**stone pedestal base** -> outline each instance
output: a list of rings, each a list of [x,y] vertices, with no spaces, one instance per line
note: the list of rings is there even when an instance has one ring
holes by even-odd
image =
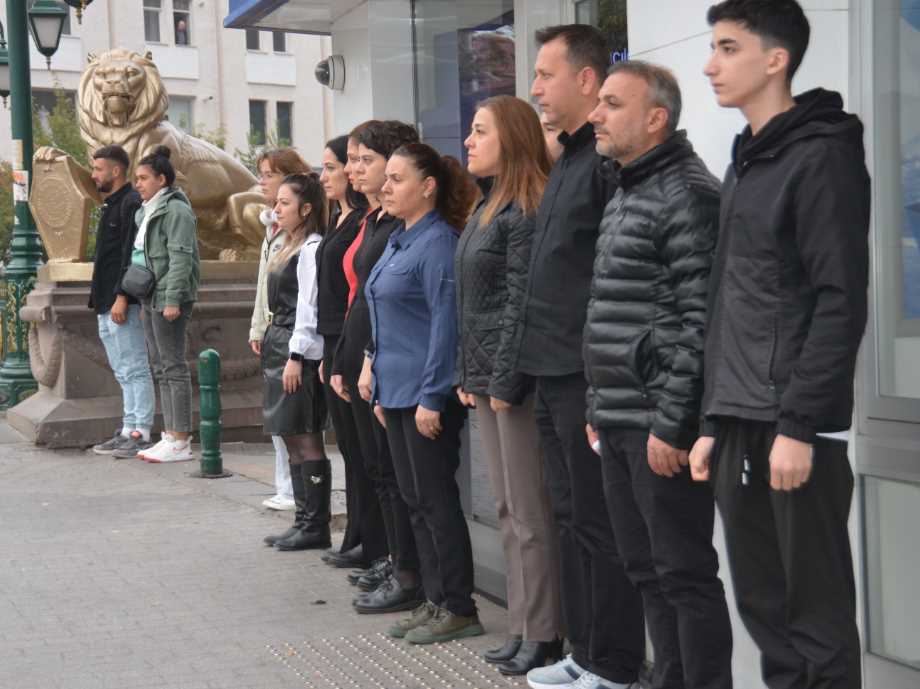
[[[98,334],[97,317],[87,306],[92,264],[49,264],[40,269],[37,283],[21,312],[24,320],[31,322],[30,353],[33,374],[39,384],[39,391],[8,411],[7,419],[11,426],[36,443],[53,447],[86,447],[107,438],[122,424],[121,390],[113,376]],[[202,282],[190,324],[188,353],[195,395],[193,408],[198,426],[197,355],[206,348],[215,348],[222,357],[221,401],[224,440],[262,441],[262,382],[259,360],[248,347],[248,332],[255,295],[257,263],[224,263],[203,261]],[[162,421],[158,412],[155,423],[158,430]]]

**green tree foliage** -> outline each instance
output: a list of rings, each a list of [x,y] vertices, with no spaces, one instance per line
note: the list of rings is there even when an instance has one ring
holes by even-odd
[[[34,144],[36,148],[43,146],[52,146],[66,152],[77,162],[82,165],[88,164],[86,143],[82,139],[74,102],[61,87],[57,86],[54,90],[55,104],[51,112],[45,112],[40,109],[34,99],[32,112]]]
[[[8,161],[0,160],[0,259],[5,260],[6,254],[11,237],[13,222],[13,198],[12,189],[13,185],[12,164]]]

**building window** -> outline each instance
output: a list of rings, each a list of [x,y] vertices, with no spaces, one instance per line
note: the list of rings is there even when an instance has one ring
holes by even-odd
[[[159,43],[161,39],[160,32],[160,15],[162,0],[143,0],[144,27],[145,37],[145,41],[149,43]]]
[[[170,96],[167,114],[167,119],[174,125],[185,132],[189,133],[193,133],[194,128],[193,107],[194,98],[177,96]]]
[[[173,21],[175,41],[176,45],[190,45],[190,0],[173,0]]]
[[[254,144],[260,145],[264,145],[267,139],[266,135],[267,131],[266,120],[266,102],[261,100],[249,100],[250,136]]]
[[[279,145],[289,145],[293,142],[292,129],[292,117],[293,103],[279,101],[276,105],[276,120],[277,136]]]
[[[286,36],[285,32],[281,31],[273,31],[273,51],[277,53],[282,53],[286,52]]]
[[[256,51],[260,50],[260,31],[253,29],[245,29],[246,43],[246,50]]]

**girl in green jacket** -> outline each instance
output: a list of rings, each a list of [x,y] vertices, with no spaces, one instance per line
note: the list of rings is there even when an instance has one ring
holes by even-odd
[[[138,231],[131,260],[150,269],[156,277],[156,285],[150,297],[143,301],[143,317],[148,350],[152,360],[152,369],[159,386],[164,429],[160,442],[138,454],[145,461],[158,463],[194,460],[191,449],[192,405],[191,377],[187,361],[186,331],[197,294],[200,264],[196,229],[197,221],[188,198],[179,188],[174,187],[175,173],[168,148],[161,146],[140,160],[135,169],[135,186],[144,202],[136,217]]]

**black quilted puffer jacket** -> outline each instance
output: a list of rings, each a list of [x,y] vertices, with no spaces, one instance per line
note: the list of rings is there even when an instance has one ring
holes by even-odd
[[[522,308],[529,264],[534,218],[525,216],[516,203],[508,204],[483,227],[478,226],[485,204],[483,200],[460,237],[455,256],[455,268],[460,348],[457,360],[457,381],[464,392],[485,396],[493,396],[513,404],[519,404],[530,390],[531,378],[515,371],[517,334],[522,322]]]
[[[619,189],[604,211],[597,248],[583,347],[588,382],[587,421],[597,428],[647,429],[670,445],[688,450],[698,433],[702,385],[703,351],[708,279],[717,238],[719,218],[719,184],[694,151],[682,130],[648,153],[619,170]]]

